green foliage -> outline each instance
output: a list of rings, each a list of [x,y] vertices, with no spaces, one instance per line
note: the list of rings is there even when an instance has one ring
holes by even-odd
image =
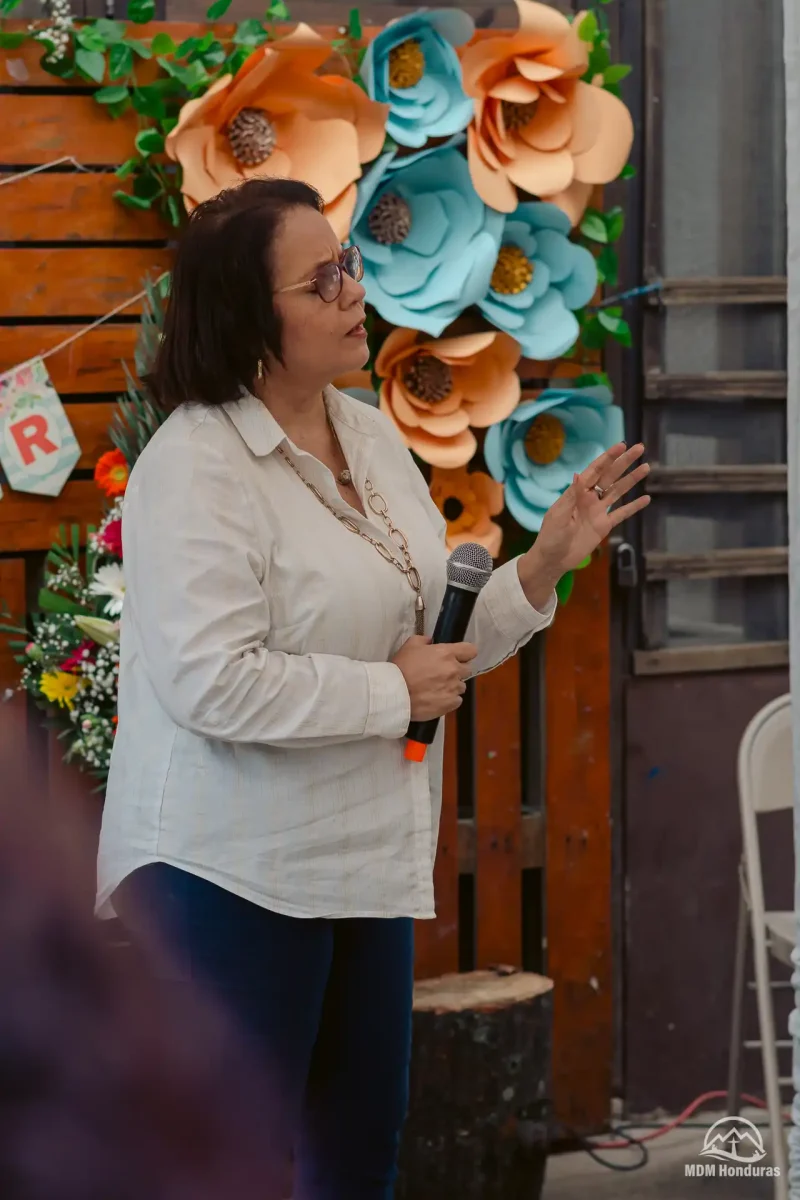
[[[131,469],[152,436],[169,414],[152,396],[142,381],[152,368],[163,330],[166,300],[169,289],[169,278],[165,276],[158,280],[145,282],[146,294],[134,358],[134,363],[137,379],[133,377],[127,365],[123,364],[127,383],[127,392],[117,400],[117,407],[110,430],[111,443],[122,453]]]

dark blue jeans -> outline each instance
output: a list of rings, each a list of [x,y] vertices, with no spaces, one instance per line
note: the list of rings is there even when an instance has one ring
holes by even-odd
[[[265,1132],[282,1162],[294,1158],[293,1200],[392,1200],[399,1140],[407,1104],[413,977],[413,922],[409,919],[298,919],[274,913],[187,872],[159,862],[136,870],[115,893],[114,904],[133,935],[153,929],[174,960],[177,978],[201,984],[215,996],[262,1055],[274,1101]]]

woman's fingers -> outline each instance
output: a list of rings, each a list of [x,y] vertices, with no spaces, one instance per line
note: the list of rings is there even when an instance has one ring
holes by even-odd
[[[600,482],[602,476],[610,478],[611,469],[614,463],[620,456],[624,456],[626,449],[625,443],[618,443],[597,458],[578,476],[577,485],[583,488],[590,489]]]
[[[612,486],[607,489],[602,502],[610,507],[648,476],[650,470],[650,463],[644,463],[621,477]]]
[[[647,494],[614,510],[608,514],[612,528],[617,526],[637,513],[641,511],[649,505],[651,497]]]

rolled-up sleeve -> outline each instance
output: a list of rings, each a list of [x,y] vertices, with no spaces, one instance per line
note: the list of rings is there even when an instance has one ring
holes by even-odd
[[[538,632],[552,624],[557,605],[557,599],[554,591],[544,611],[540,612],[532,606],[525,595],[518,573],[518,560],[514,559],[493,571],[491,578],[478,596],[465,639],[476,645],[478,653],[472,664],[472,675],[484,674],[515,654]],[[413,488],[427,509],[433,524],[443,542],[446,535],[446,521],[432,500],[426,483],[411,455],[406,453]]]
[[[161,706],[176,724],[197,734],[230,742],[260,743],[287,748],[317,746],[374,737],[401,738],[410,721],[410,700],[403,674],[393,664],[364,662],[329,654],[293,655],[266,649],[270,629],[269,556],[256,538],[245,490],[221,453],[203,438],[202,424],[182,446],[153,444],[132,476],[125,502],[123,532],[126,584],[125,621],[134,623],[146,673]]]

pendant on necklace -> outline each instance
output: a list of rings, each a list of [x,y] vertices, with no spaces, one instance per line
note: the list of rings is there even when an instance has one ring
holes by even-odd
[[[339,473],[338,479],[339,483],[345,486],[350,485],[352,481],[352,477],[351,473],[349,469],[346,469]]]

